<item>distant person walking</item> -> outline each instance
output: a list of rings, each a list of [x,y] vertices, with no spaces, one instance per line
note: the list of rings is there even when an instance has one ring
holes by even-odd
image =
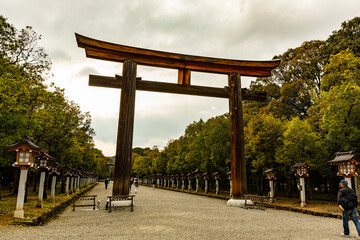
[[[155,190],[155,186],[157,182],[156,179],[153,179],[152,183],[153,187],[153,190]]]
[[[344,232],[342,235],[346,237],[349,237],[350,232],[348,222],[350,217],[354,223],[357,230],[359,237],[360,235],[360,224],[358,218],[358,212],[357,208],[358,202],[356,194],[354,190],[348,187],[348,183],[347,181],[343,179],[340,183],[340,187],[337,198],[337,202],[339,207],[342,212],[342,215]]]
[[[108,187],[109,179],[107,177],[105,180],[105,189],[109,188]]]
[[[138,184],[139,186],[138,178],[134,178],[134,186],[135,190],[134,188],[135,194],[138,192]]]

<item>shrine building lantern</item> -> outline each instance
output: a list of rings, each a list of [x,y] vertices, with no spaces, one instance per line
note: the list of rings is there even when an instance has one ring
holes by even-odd
[[[300,162],[296,163],[291,167],[296,169],[295,176],[300,178],[300,183],[299,187],[300,193],[300,199],[301,207],[305,207],[306,206],[305,185],[305,177],[309,177],[309,175],[308,171],[310,167],[306,162]]]
[[[276,173],[275,169],[271,168],[272,169],[268,169],[264,171],[265,175],[266,175],[266,179],[270,181],[272,181],[276,180]]]
[[[36,145],[32,139],[28,135],[24,135],[20,141],[14,144],[5,147],[6,150],[16,152],[16,162],[12,164],[14,167],[18,167],[21,169],[18,190],[16,209],[14,213],[14,218],[24,218],[24,211],[23,209],[25,193],[25,189],[27,178],[28,169],[35,166],[34,162],[36,153],[43,152],[42,148]]]
[[[41,152],[42,152],[42,148],[36,145],[32,139],[28,136],[24,135],[20,141],[12,145],[6,146],[5,149],[9,151],[13,151],[16,152],[16,162],[13,163],[13,167],[18,167],[24,170],[35,166],[35,154]]]
[[[340,176],[344,177],[348,182],[348,186],[351,188],[352,187],[351,182],[351,177],[354,176],[358,176],[358,174],[356,171],[356,166],[360,163],[358,158],[356,157],[355,152],[356,151],[349,151],[347,152],[337,152],[335,158],[328,162],[332,165],[337,165],[338,167],[338,171],[337,175]]]
[[[275,193],[274,182],[276,179],[276,173],[275,169],[271,168],[272,169],[268,169],[264,171],[265,175],[266,175],[266,179],[269,180],[270,195],[270,199],[272,202],[275,196]]]
[[[306,162],[298,162],[300,163],[296,163],[291,167],[296,169],[295,176],[298,177],[302,178],[307,177],[309,177],[309,175],[308,171],[310,167]]]
[[[39,190],[38,195],[38,201],[36,205],[38,207],[42,208],[43,201],[43,197],[45,180],[45,175],[48,170],[49,170],[50,166],[49,167],[50,163],[51,156],[44,152],[42,152],[42,153],[39,157],[35,158],[39,161],[39,164],[37,168],[41,173],[40,174]]]

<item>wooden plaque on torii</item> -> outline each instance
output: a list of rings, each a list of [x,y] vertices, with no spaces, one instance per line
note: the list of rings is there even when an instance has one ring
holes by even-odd
[[[234,199],[238,199],[247,193],[245,156],[244,151],[244,140],[243,121],[242,100],[266,101],[266,93],[249,91],[241,88],[241,76],[266,77],[271,74],[271,70],[279,65],[280,60],[256,61],[237,60],[205,57],[172,53],[132,47],[102,41],[83,36],[75,33],[78,46],[85,49],[86,57],[123,63],[123,76],[112,77],[89,75],[89,85],[102,87],[121,88],[121,95],[117,142],[113,191],[113,195],[127,195],[129,191],[132,146],[135,102],[135,90],[214,97],[225,98],[229,99],[231,155],[232,189]],[[141,65],[174,69],[178,70],[178,84],[142,80],[136,77],[137,65]],[[224,74],[228,74],[228,87],[220,88],[191,85],[191,71]]]

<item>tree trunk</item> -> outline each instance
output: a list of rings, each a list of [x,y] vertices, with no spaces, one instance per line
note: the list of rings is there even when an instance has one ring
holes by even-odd
[[[292,183],[293,181],[292,176],[291,174],[287,174],[286,177],[286,190],[288,198],[292,198]]]

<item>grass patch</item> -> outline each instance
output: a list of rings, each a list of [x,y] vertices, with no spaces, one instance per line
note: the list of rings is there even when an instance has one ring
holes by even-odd
[[[91,185],[81,189],[80,193],[74,193],[68,196],[64,194],[57,193],[55,197],[55,202],[50,197],[50,191],[48,195],[48,199],[45,199],[41,208],[36,207],[38,197],[37,193],[29,192],[27,197],[28,201],[24,205],[24,215],[25,219],[18,219],[12,218],[16,207],[17,196],[9,196],[3,197],[0,201],[0,225],[25,224],[32,225],[43,224],[54,218],[58,214],[64,210],[71,204],[72,200],[77,194],[89,191],[95,185]]]

